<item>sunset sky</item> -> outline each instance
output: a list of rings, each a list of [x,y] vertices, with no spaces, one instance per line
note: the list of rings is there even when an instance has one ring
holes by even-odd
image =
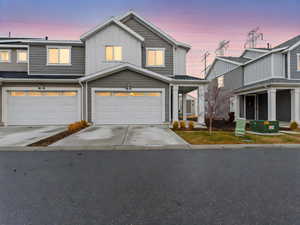
[[[49,1],[33,0],[0,0],[0,36],[7,36],[9,31],[15,36],[43,37],[48,35],[50,39],[66,39],[77,40],[81,34],[112,16],[118,16],[131,9],[164,30],[179,41],[191,44],[193,47],[188,56],[188,74],[199,76],[204,66],[200,61],[205,50],[211,52],[210,63],[213,59],[218,42],[222,40],[230,40],[230,46],[226,55],[238,55],[242,52],[247,32],[258,26],[263,33],[265,40],[260,42],[259,47],[266,47],[268,41],[272,46],[300,34],[300,0],[211,0],[207,1],[195,0],[163,0],[157,1],[151,0],[111,0],[107,1],[95,0],[53,0]]]

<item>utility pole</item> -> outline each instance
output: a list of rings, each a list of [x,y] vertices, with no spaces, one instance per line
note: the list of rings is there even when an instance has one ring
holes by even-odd
[[[225,51],[228,49],[230,41],[225,40],[221,40],[223,41],[220,41],[218,47],[215,51],[215,54],[218,56],[223,56],[225,55]]]
[[[259,32],[259,27],[257,27],[248,32],[247,37],[247,39],[244,45],[244,48],[256,48],[257,44],[257,41],[260,40],[264,40],[263,33]]]

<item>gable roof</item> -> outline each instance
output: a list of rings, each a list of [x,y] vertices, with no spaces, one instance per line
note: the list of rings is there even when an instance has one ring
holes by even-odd
[[[239,63],[239,64],[241,63],[245,63],[251,60],[252,59],[241,57],[236,57],[226,56],[228,57],[223,56],[221,57],[217,57],[221,59],[225,59],[232,62]]]
[[[80,82],[85,82],[108,76],[109,75],[126,70],[130,70],[153,78],[156,79],[166,82],[170,83],[173,79],[169,77],[156,73],[128,63],[122,63],[122,64],[99,71],[90,75],[88,75],[79,79]]]
[[[101,24],[97,26],[80,36],[80,39],[84,41],[85,40],[94,34],[100,31],[110,25],[113,24],[117,25],[119,27],[130,34],[131,35],[140,41],[144,42],[144,38],[134,31],[124,24],[114,18],[112,18]]]
[[[155,25],[150,22],[146,20],[140,16],[135,12],[131,10],[129,11],[123,15],[117,18],[119,21],[123,21],[132,16],[138,18],[138,20],[139,20],[149,27],[162,37],[170,42],[174,45],[179,46],[185,48],[189,50],[191,47],[190,45],[180,42],[176,40],[168,34],[166,33]]]
[[[289,48],[293,46],[298,43],[300,44],[300,35],[297,36],[276,46],[275,48],[280,48],[287,47]]]

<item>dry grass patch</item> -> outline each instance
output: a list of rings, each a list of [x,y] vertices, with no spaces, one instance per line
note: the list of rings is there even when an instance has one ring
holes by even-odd
[[[287,134],[276,136],[264,136],[249,134],[247,134],[243,137],[235,137],[234,132],[220,131],[215,131],[210,136],[208,131],[183,131],[177,130],[176,133],[189,143],[197,145],[198,144],[300,144],[300,135],[293,135]]]

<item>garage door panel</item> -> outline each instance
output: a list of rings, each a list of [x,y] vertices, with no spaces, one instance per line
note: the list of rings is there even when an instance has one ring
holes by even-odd
[[[107,92],[103,93],[96,92],[95,96],[94,109],[93,122],[100,124],[127,124],[158,123],[162,123],[162,109],[162,96],[161,92],[151,92],[150,94],[146,92],[136,92],[132,93],[116,92],[111,92],[109,95]]]
[[[40,91],[31,92],[25,91],[24,94],[18,95],[18,92],[8,93],[8,100],[7,121],[9,125],[40,125],[63,124],[68,124],[73,122],[79,120],[79,110],[78,93],[70,92],[38,92]]]

